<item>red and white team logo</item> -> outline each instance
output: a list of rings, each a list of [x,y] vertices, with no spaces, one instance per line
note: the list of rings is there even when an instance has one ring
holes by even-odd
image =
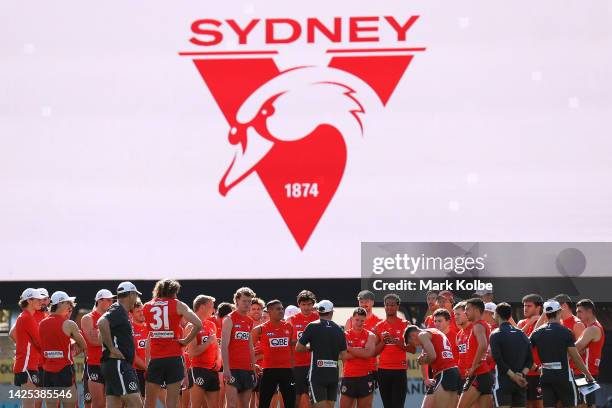
[[[230,26],[241,44],[248,45],[258,26],[265,27],[265,44],[282,44],[286,47],[299,40],[303,33],[307,43],[325,42],[352,46],[322,49],[329,57],[326,66],[300,65],[280,70],[275,61],[280,51],[227,51],[181,52],[180,55],[190,57],[225,117],[228,125],[227,139],[234,150],[234,156],[220,178],[219,191],[224,197],[248,177],[259,177],[298,245],[303,249],[340,185],[346,165],[348,147],[366,137],[368,114],[386,105],[416,53],[426,48],[382,47],[374,33],[374,24],[385,24],[396,37],[396,44],[405,45],[408,32],[419,16],[402,19],[386,17],[352,17],[344,20],[338,17],[329,27],[315,18],[308,18],[304,24],[292,19],[251,20],[248,24],[239,25],[235,20],[222,21],[209,19],[193,21],[191,43],[200,46],[215,46],[223,42],[222,24]],[[283,38],[276,30],[283,25],[285,29]],[[343,28],[348,29],[348,39],[342,37]],[[363,46],[376,41],[379,47]]]

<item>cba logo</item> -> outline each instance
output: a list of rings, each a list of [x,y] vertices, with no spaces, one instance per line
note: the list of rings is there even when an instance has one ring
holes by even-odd
[[[192,25],[192,45],[203,47],[221,45],[227,35],[238,35],[238,43],[242,46],[263,30],[266,44],[283,44],[287,48],[305,33],[307,46],[327,43],[322,50],[328,62],[318,66],[300,64],[280,69],[277,64],[279,51],[243,50],[234,51],[220,50],[182,52],[178,55],[191,57],[196,67],[227,121],[227,139],[234,148],[234,156],[219,180],[219,193],[225,196],[247,178],[257,176],[262,183],[300,248],[304,248],[341,182],[347,161],[348,147],[367,138],[368,118],[386,105],[416,53],[426,48],[405,48],[407,33],[419,17],[370,16],[366,17],[333,18],[333,24],[308,17],[304,23],[289,18],[260,20],[256,18],[243,26],[234,20],[221,21],[212,19],[195,20]],[[360,48],[347,48],[348,43],[359,43]],[[334,48],[341,42],[344,48]]]
[[[138,389],[138,385],[134,382],[130,382],[128,386],[130,390],[135,391]]]

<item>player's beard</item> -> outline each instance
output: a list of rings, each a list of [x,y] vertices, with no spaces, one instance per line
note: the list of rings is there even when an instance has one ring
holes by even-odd
[[[48,310],[48,306],[41,306],[41,307],[40,311],[43,312],[47,312]]]

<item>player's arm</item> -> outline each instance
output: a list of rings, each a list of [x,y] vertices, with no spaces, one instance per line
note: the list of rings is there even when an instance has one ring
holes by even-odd
[[[147,366],[144,360],[137,355],[135,353],[134,360],[134,364],[137,369],[142,370],[146,370]]]
[[[587,348],[590,342],[596,340],[596,337],[599,331],[595,326],[591,326],[583,331],[581,336],[575,344],[576,349],[581,353]]]
[[[473,328],[472,332],[476,337],[478,345],[471,368],[468,371],[468,376],[471,376],[480,365],[482,361],[482,358],[485,354],[487,349],[487,342],[486,333],[485,329],[482,324],[475,324]]]
[[[99,340],[104,347],[109,350],[109,357],[119,359],[125,359],[122,353],[117,349],[113,343],[111,338],[110,323],[105,315],[98,320]]]
[[[197,344],[197,334],[187,346],[188,357],[192,358],[200,354],[201,354],[200,347],[201,346]],[[186,327],[185,326],[185,331],[190,332],[193,326],[191,323],[188,323]]]
[[[352,347],[348,349],[349,353],[355,357],[364,359],[372,357],[374,352],[375,346],[375,334],[369,334],[368,338],[364,347],[362,348],[354,348]]]
[[[523,338],[525,342],[526,346],[526,353],[525,360],[523,366],[522,372],[523,376],[526,376],[527,374],[533,366],[534,364],[532,349],[532,347],[528,337],[523,333]]]
[[[428,365],[426,364],[421,364],[420,367],[421,375],[424,381],[426,381],[430,380],[429,375]]]
[[[256,367],[256,360],[254,342],[252,337],[250,335],[249,337],[249,349],[250,361],[250,365],[255,371]]]
[[[377,340],[374,351],[374,356],[376,356],[380,354],[383,350],[385,346],[384,339],[377,333],[375,333]]]
[[[81,326],[84,337],[92,344],[97,346],[101,345],[98,338],[98,330],[94,328],[93,320],[91,315],[87,314],[82,317],[81,322]]]
[[[344,326],[344,330],[347,331],[352,328],[352,319],[353,318],[349,317],[346,322]]]
[[[548,320],[545,314],[543,313],[542,313],[537,320],[534,327],[534,331],[540,327],[548,322]]]
[[[572,329],[574,336],[575,339],[579,339],[582,335],[583,332],[585,331],[586,327],[581,321],[579,321],[575,323],[573,329]]]
[[[187,336],[177,341],[182,345],[185,346],[191,342],[195,338],[197,334],[202,328],[202,323],[200,319],[184,302],[178,301],[177,304],[177,313],[185,318],[185,320],[193,325],[191,332]]]
[[[262,332],[262,325],[259,325],[252,329],[251,334],[251,338],[253,339],[253,343],[256,343],[259,339],[260,336]]]
[[[585,364],[576,347],[568,347],[568,353],[577,368],[585,375],[586,379],[590,382],[594,381],[592,376]]]
[[[9,336],[12,341],[16,344],[17,343],[16,328],[17,324],[15,324],[9,331]]]
[[[308,347],[308,343],[310,343],[312,326],[311,324],[308,324],[297,343],[295,348],[296,352],[309,352],[310,348]]]
[[[374,355],[375,350],[377,337],[372,333],[370,333],[366,342],[364,349],[367,353],[366,357],[369,358],[374,356],[375,354]]]
[[[70,320],[65,320],[62,326],[62,329],[65,334],[70,337],[77,343],[78,349],[82,352],[87,352],[87,345],[84,339],[79,330],[78,325],[74,321]]]
[[[30,340],[33,346],[40,352],[40,337],[39,333],[38,324],[35,320],[31,319],[30,319],[28,324],[24,325],[24,330],[25,328],[26,333],[30,338]],[[16,335],[15,338],[16,340]]]
[[[346,339],[345,335],[343,331],[340,331],[337,337],[339,346],[339,354],[338,359],[340,360],[344,358],[348,355]]]
[[[437,354],[433,345],[431,341],[431,337],[430,333],[426,332],[419,332],[418,337],[423,349],[423,353],[419,356],[418,360],[419,364],[429,364],[433,362],[437,359]]]
[[[150,333],[151,332],[147,331],[147,337],[145,345],[145,361],[147,365],[147,366],[151,359]]]
[[[231,338],[232,322],[230,317],[224,317],[222,324],[221,350],[223,369],[223,375],[228,381],[231,376],[229,365],[229,343]]]

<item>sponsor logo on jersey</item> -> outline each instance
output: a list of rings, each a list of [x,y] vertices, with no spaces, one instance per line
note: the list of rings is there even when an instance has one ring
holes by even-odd
[[[249,332],[241,331],[236,331],[235,334],[234,338],[237,340],[249,340],[250,336],[250,334]]]
[[[338,365],[337,361],[331,360],[318,360],[316,361],[317,367],[324,368],[336,368]]]
[[[170,330],[166,330],[168,331],[151,331],[151,338],[158,339],[170,339],[174,338],[174,331]]]
[[[270,348],[271,347],[285,347],[289,346],[289,339],[286,337],[282,337],[284,338],[273,338],[269,339]]]
[[[52,359],[63,358],[64,356],[64,355],[63,351],[44,351],[43,355],[45,358]]]

